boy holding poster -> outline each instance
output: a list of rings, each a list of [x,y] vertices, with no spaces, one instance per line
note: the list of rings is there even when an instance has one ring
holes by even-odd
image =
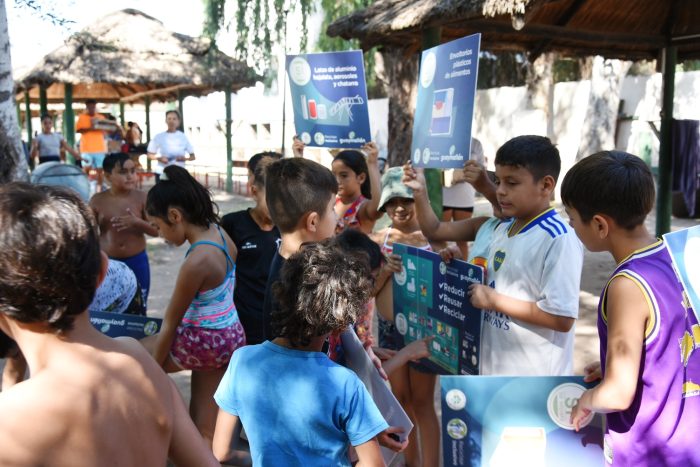
[[[498,149],[495,162],[498,185],[496,195],[503,215],[512,218],[496,226],[488,248],[487,265],[487,280],[490,286],[470,285],[468,293],[473,306],[484,309],[480,374],[488,375],[570,375],[572,370],[574,324],[578,314],[578,298],[583,254],[581,245],[573,232],[549,204],[560,170],[559,152],[547,138],[539,136],[521,136],[511,139]],[[423,234],[432,241],[455,241],[473,238],[484,219],[480,218],[453,222],[440,222],[429,205],[422,171],[406,166],[403,181],[413,189],[417,215]]]
[[[598,326],[601,343],[601,362],[586,368],[587,380],[592,381],[602,377],[602,382],[582,395],[572,412],[571,420],[576,428],[593,412],[607,413],[607,427],[604,450],[607,463],[616,465],[659,466],[700,465],[700,454],[696,440],[700,422],[700,389],[692,335],[697,326],[694,313],[684,305],[683,289],[674,272],[671,258],[663,243],[647,231],[644,222],[654,203],[654,181],[651,171],[639,157],[618,151],[604,151],[580,160],[567,174],[562,184],[562,197],[573,229],[590,251],[610,251],[618,264],[602,293],[599,305]]]

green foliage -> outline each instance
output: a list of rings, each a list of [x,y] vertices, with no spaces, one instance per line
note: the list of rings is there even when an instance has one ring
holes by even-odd
[[[203,35],[209,38],[215,42],[217,34],[224,24],[224,9],[226,0],[203,0],[205,11],[205,22],[203,28]]]

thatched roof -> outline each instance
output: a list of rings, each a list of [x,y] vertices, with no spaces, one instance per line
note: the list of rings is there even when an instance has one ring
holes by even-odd
[[[228,56],[216,48],[209,39],[184,35],[167,30],[159,20],[133,9],[125,9],[100,18],[90,26],[70,37],[63,45],[44,57],[40,62],[24,76],[17,80],[18,92],[29,88],[31,100],[38,99],[38,85],[48,86],[47,93],[50,102],[63,102],[63,83],[73,83],[73,98],[77,100],[95,98],[102,102],[115,102],[120,100],[141,101],[146,94],[155,100],[171,100],[177,97],[177,90],[183,90],[189,95],[202,95],[217,90],[230,89],[234,91],[253,84],[259,78],[247,65]]]
[[[338,19],[327,28],[328,35],[359,39],[364,49],[379,45],[403,45],[416,50],[420,49],[422,30],[439,25],[442,29],[442,40],[446,41],[478,32],[482,33],[482,49],[530,51],[534,56],[552,49],[570,55],[601,55],[611,58],[640,59],[658,58],[659,51],[670,42],[678,45],[679,59],[700,58],[700,0],[471,0],[378,0],[367,8]]]

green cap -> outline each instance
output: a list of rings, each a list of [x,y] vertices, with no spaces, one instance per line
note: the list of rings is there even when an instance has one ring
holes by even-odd
[[[408,187],[402,182],[403,172],[403,168],[399,166],[387,169],[382,178],[382,190],[379,205],[379,210],[384,212],[384,205],[393,198],[403,198],[412,199],[414,198],[412,189]]]

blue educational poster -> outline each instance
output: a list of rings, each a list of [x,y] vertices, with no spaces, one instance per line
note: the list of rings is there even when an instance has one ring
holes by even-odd
[[[443,466],[492,467],[530,466],[535,467],[599,467],[604,465],[603,442],[604,424],[601,414],[591,415],[577,433],[569,422],[572,409],[585,390],[594,385],[583,382],[583,377],[511,377],[489,376],[440,376],[441,387],[443,456]]]
[[[160,330],[162,323],[162,319],[137,315],[100,312],[90,312],[90,321],[94,327],[102,333],[110,337],[114,337],[127,336],[136,339],[140,339],[155,334]]]
[[[363,57],[362,51],[346,51],[286,56],[286,63],[293,106],[295,127],[298,136],[308,146],[335,148],[358,148],[371,140]]]
[[[421,360],[422,364],[439,374],[463,374],[474,375],[478,374],[480,358],[481,310],[474,308],[467,297],[467,287],[473,283],[483,283],[483,268],[456,259],[448,263],[443,262],[438,254],[413,247],[396,243],[392,252],[402,257],[402,273],[394,273],[393,280],[394,322],[401,339],[407,343],[430,336],[435,336],[430,345],[431,357]]]
[[[687,305],[693,309],[697,319],[700,321],[700,226],[696,226],[690,228],[670,233],[663,235],[663,239],[672,259],[673,265],[676,272],[685,292],[688,301]]]
[[[412,164],[417,167],[460,168],[469,158],[475,97],[481,34],[475,34],[423,51],[419,75],[417,101],[413,125],[412,156]]]

